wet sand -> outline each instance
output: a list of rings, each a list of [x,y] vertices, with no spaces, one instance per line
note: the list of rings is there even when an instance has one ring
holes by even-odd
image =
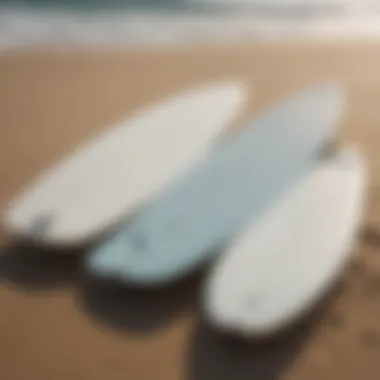
[[[368,163],[370,185],[362,232],[349,267],[336,287],[309,317],[285,335],[265,344],[244,344],[215,333],[200,319],[198,296],[202,277],[200,273],[168,289],[149,292],[130,289],[110,289],[85,278],[80,269],[80,251],[47,257],[25,248],[8,248],[4,236],[0,267],[0,380],[126,380],[252,380],[321,380],[377,380],[380,372],[380,155],[380,44],[331,45],[269,45],[200,48],[139,50],[95,52],[14,52],[0,55],[0,202],[3,207],[17,189],[47,165],[78,144],[81,140],[141,105],[181,88],[220,78],[239,76],[244,78],[254,94],[241,117],[241,122],[278,99],[308,85],[322,81],[335,80],[348,91],[348,108],[342,120],[340,140],[357,143],[363,150]]]

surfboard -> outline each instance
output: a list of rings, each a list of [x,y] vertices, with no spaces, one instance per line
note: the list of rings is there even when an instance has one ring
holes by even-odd
[[[227,81],[200,86],[172,95],[167,99],[141,109],[134,114],[80,145],[77,149],[44,172],[35,180],[24,188],[11,202],[4,218],[4,227],[15,236],[30,238],[44,245],[76,245],[86,243],[116,223],[127,214],[134,212],[139,206],[154,196],[184,170],[197,162],[203,156],[238,113],[246,100],[246,86],[240,81]]]
[[[204,291],[204,309],[207,317],[217,328],[246,337],[255,336],[264,337],[280,331],[293,323],[317,303],[342,272],[351,252],[361,218],[365,183],[365,173],[363,160],[359,152],[353,146],[338,150],[332,157],[322,161],[279,198],[266,212],[260,220],[254,221],[226,251],[213,269],[206,283]]]
[[[252,218],[260,215],[271,202],[290,184],[309,169],[322,147],[335,136],[337,122],[343,106],[342,96],[339,89],[332,85],[323,85],[304,91],[281,102],[245,128],[227,137],[200,162],[171,186],[158,198],[144,209],[116,235],[93,250],[86,259],[85,266],[92,273],[98,276],[142,286],[168,283],[180,278],[208,259],[223,245],[239,233]]]

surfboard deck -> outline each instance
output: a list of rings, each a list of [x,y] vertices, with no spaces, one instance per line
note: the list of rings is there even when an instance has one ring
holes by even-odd
[[[87,269],[96,275],[142,286],[168,283],[185,275],[211,256],[215,251],[241,231],[252,218],[259,216],[272,201],[290,184],[307,170],[315,161],[320,149],[335,136],[337,122],[342,109],[342,97],[339,90],[333,86],[325,85],[302,92],[282,102],[259,118],[248,127],[227,138],[204,158],[196,167],[177,181],[155,201],[144,209],[128,225],[112,238],[91,252],[85,263]]]
[[[109,228],[126,215],[133,212],[142,204],[154,196],[184,170],[199,160],[238,113],[244,102],[246,95],[246,89],[242,82],[228,81],[201,86],[173,95],[167,99],[141,109],[134,115],[82,144],[73,152],[44,172],[18,193],[11,202],[4,218],[4,227],[13,234],[49,246],[71,246],[86,243]]]
[[[323,296],[341,273],[352,249],[360,222],[365,184],[365,173],[363,160],[359,152],[351,146],[337,151],[334,155],[320,163],[278,199],[260,220],[254,222],[227,250],[213,269],[206,283],[204,291],[204,308],[207,319],[218,328],[246,337],[261,337],[270,336],[285,329],[312,308]]]

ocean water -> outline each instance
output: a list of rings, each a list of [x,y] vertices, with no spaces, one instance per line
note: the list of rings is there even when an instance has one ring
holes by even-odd
[[[36,8],[63,8],[77,10],[75,9],[90,10],[96,9],[103,10],[119,8],[128,10],[129,9],[135,10],[148,9],[163,9],[168,11],[178,9],[186,5],[186,0],[156,0],[158,1],[150,0],[3,0],[2,3],[12,6],[20,6]]]
[[[316,12],[330,10],[338,11],[357,4],[369,3],[369,0],[264,0],[2,0],[1,4],[7,4],[11,6],[20,6],[36,8],[48,8],[79,9],[91,11],[95,9],[102,10],[122,9],[126,10],[176,12],[188,12],[195,11],[203,12],[234,11],[269,12],[267,13]]]
[[[36,44],[40,45],[57,46],[113,44],[127,45],[226,42],[236,41],[245,42],[272,39],[343,39],[360,38],[367,39],[380,38],[380,1],[366,0],[0,0],[0,49]]]

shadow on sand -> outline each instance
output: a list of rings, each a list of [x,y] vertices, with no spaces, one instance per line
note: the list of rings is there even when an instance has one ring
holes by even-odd
[[[81,288],[80,301],[85,310],[102,323],[123,332],[134,333],[148,333],[167,324],[179,314],[184,311],[197,309],[199,290],[205,267],[185,279],[172,285],[158,288],[137,288],[120,285],[116,283],[111,283],[88,277]]]
[[[153,288],[143,289],[128,287],[124,285],[108,282],[92,277],[82,269],[82,261],[89,247],[84,247],[74,250],[48,250],[29,243],[14,243],[2,249],[0,255],[0,281],[22,291],[52,291],[57,288],[64,287],[72,287],[77,296],[77,306],[101,323],[118,331],[139,334],[148,333],[167,324],[181,312],[190,308],[196,308],[200,284],[206,265],[187,278],[172,285],[160,288]]]
[[[60,252],[45,249],[25,243],[14,243],[1,249],[0,260],[0,281],[7,282],[13,286],[27,290],[48,290],[56,287],[65,286],[75,283],[79,279],[80,265],[84,250],[68,250]]]
[[[335,328],[339,328],[343,322],[339,316],[329,314],[329,309],[333,300],[341,294],[345,287],[345,281],[341,280],[327,296],[300,322],[278,335],[264,341],[241,340],[216,331],[204,321],[200,321],[197,326],[190,347],[187,380],[207,380],[211,379],[226,380],[250,380],[254,379],[267,380],[278,380],[292,364],[313,330],[322,318]]]

